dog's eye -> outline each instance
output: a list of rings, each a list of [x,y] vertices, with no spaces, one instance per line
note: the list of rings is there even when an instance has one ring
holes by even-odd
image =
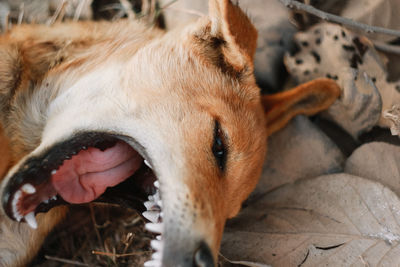
[[[218,121],[215,122],[214,133],[214,138],[212,147],[212,151],[214,156],[216,160],[216,162],[221,171],[224,171],[226,163],[227,155],[227,151],[226,147],[224,143],[224,136],[219,123]]]

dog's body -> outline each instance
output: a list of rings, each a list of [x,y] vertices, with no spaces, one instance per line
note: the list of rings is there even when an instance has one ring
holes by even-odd
[[[254,188],[260,174],[266,148],[266,137],[280,128],[293,116],[300,113],[311,114],[328,107],[339,94],[338,88],[330,80],[322,80],[279,95],[261,97],[252,73],[257,34],[253,26],[239,8],[226,0],[210,0],[210,15],[179,31],[167,33],[129,21],[64,23],[50,27],[35,25],[20,26],[0,38],[0,100],[2,133],[1,148],[3,157],[0,166],[3,177],[1,196],[3,211],[0,218],[0,264],[7,266],[23,265],[34,256],[45,236],[66,213],[64,205],[45,213],[35,215],[53,195],[71,203],[85,203],[100,197],[107,188],[125,181],[128,177],[144,168],[143,159],[152,168],[161,188],[147,203],[147,217],[155,223],[148,225],[149,230],[162,233],[162,241],[151,243],[157,252],[147,266],[214,266],[216,260],[225,221],[237,214],[243,201]],[[26,220],[36,231],[7,218],[5,214],[17,221]],[[155,192],[157,188],[151,188],[150,195]]]

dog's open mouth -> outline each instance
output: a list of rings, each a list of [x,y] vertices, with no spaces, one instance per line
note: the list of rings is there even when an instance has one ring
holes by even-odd
[[[153,223],[147,223],[146,228],[153,232],[162,233],[162,204],[159,189],[159,182],[156,177],[149,162],[151,162],[146,153],[144,148],[136,143],[136,150],[129,144],[126,138],[106,133],[89,132],[77,134],[72,138],[57,144],[48,149],[44,153],[26,160],[11,177],[4,190],[2,202],[4,209],[9,217],[19,221],[25,220],[32,228],[37,228],[35,213],[45,212],[55,206],[63,204],[79,204],[93,201],[114,202],[132,207],[142,212],[143,216]],[[152,242],[153,247],[157,248],[159,244],[156,242]]]

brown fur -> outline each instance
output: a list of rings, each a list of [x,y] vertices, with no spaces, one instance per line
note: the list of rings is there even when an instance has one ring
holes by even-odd
[[[47,107],[57,96],[62,85],[72,85],[91,71],[116,62],[128,62],[134,57],[140,57],[140,64],[135,66],[132,76],[121,72],[121,84],[128,88],[137,86],[142,89],[135,94],[135,99],[146,112],[140,116],[158,126],[159,135],[170,141],[171,158],[175,158],[187,175],[180,181],[189,191],[177,196],[195,216],[185,219],[191,222],[188,227],[206,239],[216,260],[225,221],[237,214],[243,201],[255,187],[260,174],[266,150],[266,137],[281,128],[296,114],[313,114],[328,107],[339,95],[339,89],[333,81],[324,79],[305,84],[293,90],[275,95],[261,97],[253,75],[253,59],[256,46],[257,32],[242,11],[227,0],[210,0],[210,17],[201,19],[197,23],[179,31],[167,33],[154,29],[148,29],[137,23],[126,21],[112,22],[85,22],[58,24],[50,27],[38,25],[23,25],[0,38],[0,96],[1,124],[5,130],[0,142],[3,157],[0,163],[0,173],[13,172],[10,168],[28,156],[42,141],[42,134],[48,120],[43,115]],[[39,216],[39,229],[32,231],[24,224],[19,225],[4,216],[0,217],[0,255],[3,248],[8,247],[11,254],[0,258],[0,263],[6,266],[22,265],[34,256],[47,233],[64,216],[66,209],[58,208]],[[208,167],[213,161],[210,146],[212,138],[213,119],[218,119],[229,136],[229,152],[226,172],[222,173],[216,168]],[[136,75],[142,75],[141,79],[133,80]],[[44,95],[36,94],[41,89]],[[37,97],[33,105],[32,97]],[[21,239],[24,244],[21,249]]]

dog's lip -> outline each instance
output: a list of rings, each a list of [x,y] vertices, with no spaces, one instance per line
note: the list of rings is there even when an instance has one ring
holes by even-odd
[[[60,158],[53,160],[49,160],[51,152],[55,150],[54,148],[58,146],[60,150],[65,149],[70,152],[65,152],[63,156],[70,157],[81,149],[82,145],[71,149],[70,146],[74,147],[76,143],[81,144],[86,142],[74,142],[75,140],[83,138],[88,135],[90,140],[102,140],[100,146],[104,146],[103,143],[111,142],[115,142],[119,140],[126,142],[129,145],[146,161],[153,167],[153,162],[149,156],[144,146],[143,146],[133,137],[113,132],[79,131],[72,135],[72,137],[53,145],[47,150],[38,154],[38,156],[27,158],[12,175],[3,189],[2,200],[2,207],[6,214],[11,218],[17,220],[21,219],[14,216],[12,201],[16,198],[15,194],[22,191],[22,186],[26,184],[31,185],[35,187],[46,182],[51,178],[51,174],[53,170],[57,169],[65,158]],[[88,144],[87,147],[92,146],[97,147],[97,143],[92,141],[92,144]],[[60,198],[58,198],[56,203],[60,203]],[[29,177],[35,177],[30,180]],[[28,176],[28,182],[26,179]]]

